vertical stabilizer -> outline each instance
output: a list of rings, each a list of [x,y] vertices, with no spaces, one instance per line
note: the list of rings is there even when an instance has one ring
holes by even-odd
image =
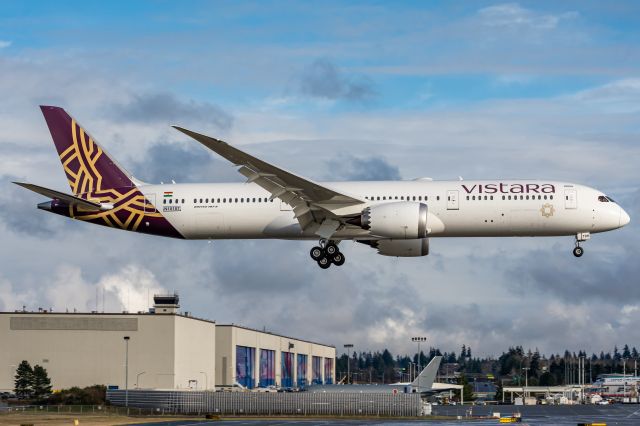
[[[49,128],[61,162],[73,194],[85,199],[102,195],[110,189],[119,188],[130,188],[135,186],[130,174],[116,163],[80,125],[62,108],[53,106],[41,106],[42,112]]]
[[[411,386],[416,389],[420,392],[430,390],[432,387],[439,369],[442,358],[442,356],[435,356],[429,363],[420,373],[416,379],[411,383]]]

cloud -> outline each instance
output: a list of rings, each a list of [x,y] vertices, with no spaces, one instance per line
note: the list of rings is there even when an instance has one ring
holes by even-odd
[[[229,162],[211,153],[209,149],[190,138],[183,139],[179,142],[162,141],[151,146],[141,158],[136,159],[131,168],[132,173],[144,181],[151,183],[169,182],[173,180],[179,183],[198,182],[211,182],[240,181],[241,176]]]
[[[192,100],[182,100],[172,93],[166,92],[143,92],[141,93],[132,93],[127,101],[112,106],[112,116],[117,120],[145,123],[161,123],[165,124],[186,122],[191,123],[207,123],[225,131],[233,126],[233,117],[227,112],[208,102],[199,102]]]
[[[340,71],[336,65],[327,59],[317,59],[306,67],[302,72],[299,78],[299,90],[301,94],[312,97],[317,98],[333,100],[341,100],[362,102],[370,100],[375,97],[376,93],[372,82],[369,78],[362,76],[346,76]]]
[[[33,193],[12,183],[14,181],[21,182],[25,180],[12,176],[1,176],[0,181],[0,221],[9,232],[40,238],[51,238],[58,233],[62,231],[72,231],[69,226],[70,221],[59,216],[43,211],[37,209],[37,204],[49,199]]]
[[[10,41],[0,40],[0,49],[5,48],[11,46],[12,42]]]
[[[328,172],[327,176],[329,180],[366,181],[399,180],[401,179],[399,167],[391,164],[385,159],[381,157],[376,157],[360,158],[347,155],[331,159],[327,163]]]
[[[524,8],[517,3],[505,3],[495,5],[480,9],[478,14],[482,21],[483,25],[491,27],[498,27],[512,29],[516,29],[521,28],[539,30],[548,30],[555,29],[559,24],[561,20],[573,18],[578,15],[573,12],[566,13],[559,15],[545,14],[537,13],[531,10]]]

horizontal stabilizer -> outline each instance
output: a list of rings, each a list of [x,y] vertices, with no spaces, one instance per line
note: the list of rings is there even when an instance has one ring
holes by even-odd
[[[102,211],[111,209],[114,206],[110,205],[91,201],[61,192],[36,185],[27,183],[17,182],[12,182],[15,184],[47,197],[65,202],[71,206],[77,206],[87,210],[98,210]]]

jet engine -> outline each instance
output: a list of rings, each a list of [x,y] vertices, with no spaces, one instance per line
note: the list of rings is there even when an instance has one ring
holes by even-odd
[[[371,235],[379,237],[394,239],[412,239],[425,238],[427,235],[427,215],[428,209],[426,204],[415,202],[394,202],[371,206],[364,209],[360,215],[348,221],[348,223],[359,226],[370,231]]]

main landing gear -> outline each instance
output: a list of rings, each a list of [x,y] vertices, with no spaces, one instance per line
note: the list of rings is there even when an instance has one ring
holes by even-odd
[[[584,250],[580,245],[580,243],[586,241],[590,239],[590,233],[586,232],[588,233],[580,233],[576,234],[575,241],[575,248],[573,249],[573,253],[575,257],[580,257],[584,254]]]
[[[310,252],[310,255],[313,260],[317,262],[321,269],[328,269],[332,263],[339,267],[345,263],[345,257],[339,250],[337,243],[321,239],[318,246],[313,247]]]

